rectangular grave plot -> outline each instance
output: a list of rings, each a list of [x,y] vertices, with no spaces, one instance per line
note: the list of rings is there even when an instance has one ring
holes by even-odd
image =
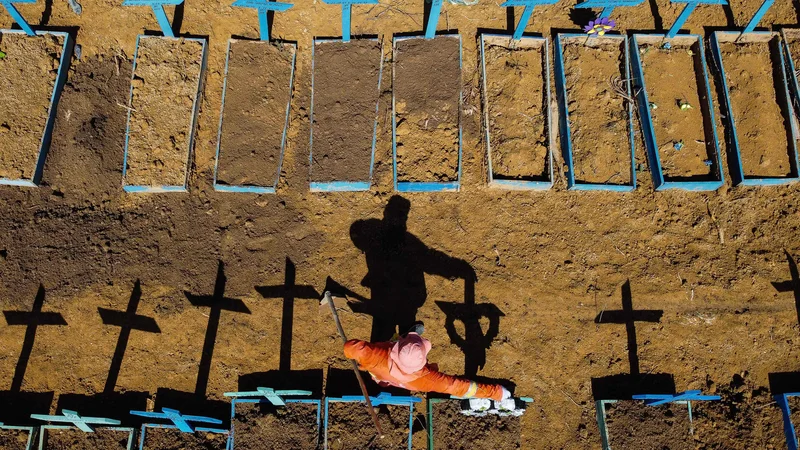
[[[41,427],[39,450],[58,450],[81,449],[104,450],[132,450],[134,443],[134,430],[130,428],[96,427],[94,433],[88,433],[70,426],[46,426]]]
[[[58,100],[68,72],[72,49],[72,40],[68,33],[37,31],[35,36],[27,36],[22,30],[0,30],[0,49],[5,55],[0,61],[0,83],[4,87],[0,91],[0,184],[24,186],[36,186],[40,181],[55,119]]]
[[[461,168],[461,138],[460,117],[461,95],[461,39],[459,35],[441,35],[431,39],[416,37],[395,37],[393,52],[393,156],[395,189],[399,191],[454,191],[459,189]]]
[[[234,450],[288,449],[306,450],[314,450],[319,448],[320,413],[320,400],[302,401],[287,401],[285,407],[277,407],[266,401],[235,399],[232,407],[234,414],[232,418],[233,432],[231,441]]]
[[[359,39],[348,42],[337,40],[315,40],[313,50],[312,99],[311,113],[312,121],[311,135],[310,174],[312,191],[341,191],[368,190],[371,182],[377,131],[377,111],[381,84],[383,51],[381,42],[376,39]]]
[[[215,189],[220,191],[239,192],[274,193],[279,180],[286,140],[292,94],[297,44],[278,41],[272,42],[230,39],[228,50],[215,173]]]
[[[134,62],[126,136],[125,159],[123,170],[123,189],[129,192],[152,192],[185,191],[188,179],[195,125],[206,59],[206,41],[202,39],[184,38],[171,38],[139,35]]]
[[[140,434],[140,450],[226,450],[228,445],[228,434],[199,431],[192,433],[183,433],[173,426],[162,426],[144,425]]]
[[[724,94],[726,136],[728,140],[730,172],[734,183],[748,185],[775,185],[798,181],[797,134],[792,123],[795,119],[790,104],[783,50],[778,33],[758,32],[743,34],[736,32],[716,32],[712,35],[711,44],[715,59],[720,70]]]
[[[629,82],[628,53],[624,36],[606,36],[587,39],[585,34],[560,34],[557,41],[555,58],[557,95],[559,99],[562,148],[567,166],[569,189],[629,191],[634,189],[636,184],[635,174],[632,120],[632,104],[624,98],[631,97]]]
[[[744,396],[739,392],[725,394],[727,386],[719,393],[724,397],[722,402],[692,402],[694,441],[697,448],[728,448],[732,442],[736,442],[738,448],[785,448],[785,441],[781,411],[768,392],[759,393],[750,391],[753,395]],[[731,404],[732,395],[743,400],[734,400],[735,408]]]
[[[374,450],[393,450],[409,448],[411,444],[410,439],[411,433],[409,428],[411,407],[402,405],[386,405],[374,406],[384,435],[383,439],[372,440],[376,434],[375,425],[363,402],[352,402],[328,401],[326,423],[325,437],[328,449],[345,449],[368,448]]]
[[[549,38],[524,37],[516,42],[506,35],[493,35],[481,34],[482,83],[484,106],[484,126],[486,133],[489,186],[510,189],[549,189],[552,185],[553,173],[552,154],[550,150],[551,132],[549,69]]]
[[[460,400],[429,399],[431,401],[428,419],[432,426],[431,433],[433,437],[433,449],[442,450],[454,448],[468,448],[474,450],[513,449],[521,447],[521,417],[489,415],[481,417],[464,415],[461,411]]]
[[[675,188],[694,190],[714,190],[722,186],[723,178],[713,108],[705,60],[703,42],[701,36],[689,35],[668,39],[661,35],[646,35],[638,34],[633,36],[631,51],[639,110],[654,183],[656,190]]]
[[[0,429],[0,449],[7,450],[33,450],[35,441],[34,437],[35,433],[33,427],[4,427]]]
[[[691,450],[695,448],[693,439],[690,433],[691,426],[688,407],[685,403],[674,403],[658,406],[648,406],[642,401],[618,401],[605,403],[606,415],[605,419],[610,447],[622,449],[668,448],[672,450]]]

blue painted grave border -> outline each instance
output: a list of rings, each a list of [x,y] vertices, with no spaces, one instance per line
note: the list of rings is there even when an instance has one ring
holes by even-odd
[[[37,440],[37,434],[40,427],[26,426],[17,426],[5,425],[0,422],[0,430],[24,431],[28,431],[28,437],[27,442],[25,446],[25,450],[34,450],[34,444]]]
[[[261,403],[272,406],[274,405],[267,399],[254,399],[234,398],[231,403],[231,427],[227,447],[228,450],[234,450],[234,445],[235,427],[236,405],[246,403],[250,404],[255,403]],[[317,427],[317,439],[318,441],[321,429],[321,420],[322,400],[318,399],[284,399],[284,403],[299,403],[316,405]]]
[[[291,101],[293,97],[294,78],[297,52],[297,44],[293,42],[281,41],[247,41],[250,42],[263,42],[263,45],[274,45],[273,42],[282,45],[294,47],[291,65],[289,88],[289,97],[287,104],[283,130],[282,135],[279,162],[274,184],[270,186],[244,185],[231,185],[218,183],[219,158],[221,150],[222,130],[226,95],[227,91],[227,83],[231,42],[246,41],[241,39],[229,39],[227,47],[224,76],[222,100],[218,130],[218,136],[216,150],[213,185],[215,191],[226,192],[254,193],[258,194],[275,193],[281,174],[288,129],[291,106]]]
[[[443,192],[447,191],[451,192],[460,190],[462,167],[462,133],[461,112],[463,105],[463,86],[460,86],[459,98],[458,125],[459,129],[458,134],[458,162],[457,177],[456,181],[440,182],[412,182],[398,181],[397,174],[397,144],[396,129],[397,125],[396,112],[395,89],[392,90],[392,142],[393,176],[394,190],[400,192]],[[401,37],[393,36],[392,63],[392,85],[395,86],[396,43],[403,40],[418,39],[429,39],[423,36],[405,36]],[[463,65],[463,48],[460,34],[440,34],[430,39],[449,39],[454,38],[458,39],[459,45],[459,70],[461,70]]]
[[[169,424],[160,424],[146,423],[142,425],[140,430],[139,445],[139,450],[144,450],[144,446],[146,434],[146,429],[150,428],[171,429],[178,430],[177,426]],[[222,432],[212,429],[200,426],[195,428],[194,426],[195,432],[201,432],[219,434],[228,434],[231,432],[229,430]]]
[[[553,144],[555,140],[552,124],[550,77],[550,43],[548,37],[521,37],[516,40],[509,35],[501,34],[480,34],[480,55],[482,75],[481,84],[483,103],[483,116],[487,153],[489,187],[517,190],[547,190],[553,186]],[[549,176],[545,181],[523,180],[518,180],[507,178],[495,178],[493,171],[490,132],[489,111],[486,67],[485,58],[485,47],[487,40],[498,45],[506,45],[510,49],[517,47],[542,50],[545,66],[543,82],[545,86],[545,101],[544,110],[548,141],[547,148],[547,162],[549,169]]]
[[[80,431],[77,427],[66,425],[42,425],[40,428],[38,443],[38,450],[44,450],[45,437],[47,430],[67,430]],[[97,429],[110,430],[120,432],[128,432],[128,437],[126,449],[129,450],[133,450],[135,439],[135,429],[131,427],[95,427],[96,431]]]
[[[43,36],[50,35],[62,37],[64,42],[63,45],[56,78],[50,100],[45,128],[40,142],[39,151],[33,176],[29,179],[0,178],[0,185],[9,185],[31,187],[37,187],[41,180],[47,154],[49,150],[53,130],[57,113],[58,104],[63,87],[66,82],[72,55],[74,44],[72,37],[67,32],[47,31],[36,31],[35,36]],[[26,31],[20,30],[1,29],[0,34],[18,34],[27,35]]]
[[[776,92],[776,100],[780,102],[783,114],[789,118],[791,138],[789,144],[789,161],[791,172],[790,176],[784,177],[745,177],[739,144],[730,96],[730,92],[720,49],[720,43],[742,42],[748,43],[757,42],[765,42],[770,43],[775,39],[781,39],[777,32],[755,32],[744,34],[737,32],[718,31],[713,33],[710,39],[712,55],[719,71],[724,94],[725,113],[723,117],[733,144],[732,149],[729,153],[729,170],[734,185],[757,186],[764,186],[779,185],[799,181],[798,170],[798,151],[796,142],[798,138],[798,132],[792,124],[795,117],[794,112],[789,102],[790,97],[786,75],[786,65],[779,41],[777,50],[781,65],[781,84],[784,90],[783,96]],[[771,52],[776,50],[771,48]]]
[[[420,403],[422,399],[411,396],[394,396],[386,392],[382,392],[376,397],[370,397],[373,406],[377,407],[381,405],[409,406],[409,420],[408,424],[409,428],[408,437],[408,450],[412,450],[412,435],[414,403]],[[325,410],[324,417],[324,431],[323,435],[324,443],[324,449],[328,450],[328,445],[329,403],[365,403],[363,395],[352,395],[350,396],[344,396],[337,398],[326,397],[324,401]]]
[[[126,184],[127,161],[130,135],[131,110],[128,108],[125,136],[125,142],[123,166],[123,191],[133,193],[186,192],[190,173],[190,162],[192,158],[197,117],[200,104],[200,98],[204,80],[207,63],[208,43],[206,39],[196,38],[176,38],[159,36],[139,35],[138,34],[134,56],[128,105],[131,105],[133,96],[133,81],[135,77],[138,55],[139,45],[141,39],[155,39],[182,40],[198,42],[202,44],[201,66],[196,93],[193,104],[193,110],[190,122],[189,138],[186,163],[185,168],[185,179],[183,185],[170,186],[168,185],[157,186],[141,185],[132,185]]]
[[[785,28],[781,30],[782,46],[785,55],[785,59],[787,66],[787,72],[791,94],[795,112],[800,112],[800,83],[798,80],[797,66],[794,61],[794,57],[789,46],[789,38],[800,40],[800,29],[787,29]],[[798,122],[792,120],[792,125],[799,136],[800,130],[797,129]]]
[[[800,397],[800,392],[790,393],[778,394],[773,396],[777,404],[781,410],[783,421],[783,426],[787,444],[788,450],[798,450],[798,440],[794,424],[791,419],[791,411],[788,402],[788,397]]]
[[[568,102],[563,52],[564,41],[581,45],[586,45],[590,43],[605,43],[620,44],[624,59],[625,78],[631,80],[628,49],[625,36],[619,35],[605,35],[601,37],[588,37],[582,33],[559,33],[556,38],[555,49],[555,78],[557,99],[560,109],[560,131],[562,151],[567,168],[567,182],[569,190],[605,190],[621,192],[633,191],[636,187],[636,165],[634,149],[633,105],[628,102],[627,110],[628,114],[629,144],[631,167],[631,182],[626,184],[588,183],[580,182],[575,180],[571,134],[569,121]],[[630,82],[626,83],[628,95],[632,97],[630,87]]]
[[[696,35],[680,35],[673,38],[668,38],[662,34],[634,34],[630,40],[630,53],[634,79],[638,86],[637,104],[652,175],[655,190],[678,189],[694,191],[714,191],[721,187],[724,183],[721,154],[718,139],[714,109],[709,80],[703,40],[702,36]],[[698,86],[703,117],[710,123],[713,140],[714,157],[711,161],[713,170],[716,176],[713,180],[697,181],[671,181],[665,178],[661,164],[658,143],[650,109],[645,76],[639,50],[640,44],[648,44],[659,48],[663,43],[669,43],[690,46],[696,43],[700,53],[693,57],[695,66],[699,61],[703,75],[703,86]]]
[[[366,191],[370,189],[373,174],[377,137],[378,117],[380,103],[380,99],[376,103],[369,174],[369,179],[365,181],[342,181],[320,182],[310,181],[310,191],[316,192]],[[311,125],[310,130],[310,140],[309,175],[313,174],[313,134],[314,92],[315,52],[316,44],[320,43],[341,42],[350,42],[337,39],[320,39],[314,38],[312,48],[312,70],[311,93],[310,120]],[[371,38],[370,41],[381,42],[381,58],[379,70],[378,91],[380,97],[383,67],[383,43],[377,38]]]

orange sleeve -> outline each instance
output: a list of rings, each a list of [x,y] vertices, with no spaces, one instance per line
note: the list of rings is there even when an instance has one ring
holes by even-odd
[[[453,376],[447,375],[437,371],[427,370],[427,373],[421,377],[408,384],[411,389],[422,392],[435,392],[468,398],[489,398],[498,401],[502,399],[502,392],[501,385],[497,384],[491,384],[479,383]]]
[[[360,340],[353,339],[348,341],[344,344],[344,354],[347,358],[356,360],[361,368],[365,370],[369,370],[374,367],[381,365],[386,365],[385,352],[377,345]]]

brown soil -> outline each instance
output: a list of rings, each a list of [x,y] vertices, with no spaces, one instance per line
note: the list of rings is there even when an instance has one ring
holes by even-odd
[[[517,417],[502,417],[494,415],[488,415],[484,417],[477,417],[467,416],[461,413],[458,401],[447,401],[434,405],[434,449],[443,450],[447,449],[460,450],[481,450],[516,449],[520,448],[520,425],[521,419]]]
[[[128,446],[130,434],[127,432],[123,432],[99,428],[93,433],[88,433],[78,430],[65,430],[47,429],[44,438],[44,450],[126,450]]]
[[[354,40],[348,43],[338,42],[317,43],[314,50],[314,114],[311,177],[311,181],[369,181],[377,102],[380,95],[378,84],[383,55],[380,42],[369,40]]]
[[[56,79],[63,47],[63,38],[59,36],[45,36],[29,37],[23,34],[11,33],[0,33],[0,50],[7,55],[0,60],[0,78],[4,84],[0,92],[0,178],[19,179],[32,179],[36,168],[41,142],[49,112],[50,103]]]
[[[329,406],[328,419],[328,450],[352,450],[359,449],[368,450],[390,449],[395,450],[407,448],[409,435],[408,421],[409,417],[409,408],[404,406],[390,406],[382,405],[376,409],[384,436],[373,440],[376,434],[375,427],[368,411],[362,403],[351,403],[331,402]]]
[[[287,125],[287,105],[291,97],[292,66],[295,53],[294,46],[257,41],[236,41],[231,42],[223,118],[217,181],[222,184],[235,185],[273,186],[278,182],[284,129]]]
[[[487,44],[485,52],[487,97],[493,175],[500,178],[522,179],[547,176],[548,166],[548,135],[546,109],[546,82],[544,78],[544,47],[536,48],[517,47],[512,49],[504,45]]]
[[[306,449],[313,450],[319,448],[319,428],[317,422],[317,409],[315,405],[293,403],[289,403],[284,407],[278,408],[263,404],[238,404],[236,416],[234,420],[234,448],[238,450],[252,450],[271,449],[282,450],[295,449],[302,450]]]
[[[800,398],[796,397],[789,397],[788,402],[790,408],[792,424],[794,425],[796,435],[800,436]]]
[[[202,61],[202,44],[196,41],[151,38],[140,39],[134,76],[130,120],[130,136],[128,145],[126,183],[130,185],[157,186],[184,186],[188,165],[190,136],[194,102],[197,95]]]
[[[174,429],[151,428],[147,428],[145,435],[145,439],[143,449],[150,450],[225,450],[227,442],[227,435],[216,433],[207,433],[203,432],[189,433],[184,433]]]
[[[30,432],[22,430],[0,430],[0,449],[7,450],[28,450],[27,446]]]
[[[622,70],[624,55],[621,45],[607,44],[593,45],[590,40],[587,44],[579,43],[564,43],[564,65],[571,131],[575,182],[611,184],[630,184],[631,165],[627,105],[619,94],[615,93],[610,83],[611,78],[627,79]]]
[[[786,177],[791,171],[788,148],[787,127],[781,108],[777,100],[773,67],[769,43],[721,43],[720,48],[730,93],[730,100],[735,120],[740,149],[743,170],[745,176]]]
[[[690,424],[687,405],[675,404],[660,406],[648,406],[639,401],[622,401],[606,405],[606,420],[611,448],[628,449],[656,449],[660,450],[673,449],[693,449],[694,447],[690,433]]]
[[[643,66],[648,99],[658,107],[650,110],[654,126],[662,169],[665,179],[698,176],[708,176],[712,169],[703,162],[709,159],[708,145],[713,146],[713,142],[707,143],[705,137],[703,111],[700,101],[700,89],[698,75],[702,81],[702,73],[697,75],[695,63],[699,50],[695,46],[673,44],[671,50],[664,49],[659,46],[644,45],[639,47]],[[675,150],[675,143],[683,144],[682,150]],[[691,108],[681,109],[681,104],[688,104]]]
[[[394,91],[396,111],[397,159],[397,181],[437,182],[454,181],[458,175],[459,104],[461,84],[461,71],[459,67],[459,40],[451,37],[438,37],[429,41],[422,38],[397,41],[394,56]]]

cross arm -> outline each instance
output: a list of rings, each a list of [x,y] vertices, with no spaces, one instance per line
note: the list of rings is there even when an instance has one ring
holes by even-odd
[[[126,313],[119,311],[111,310],[103,308],[98,308],[98,311],[101,317],[102,322],[107,325],[114,325],[122,327],[130,325],[130,327],[137,330],[155,333],[160,333],[161,331],[154,318],[138,315],[134,315],[131,317]]]
[[[336,4],[340,5],[347,4],[377,4],[380,2],[377,0],[322,0],[323,3],[328,4]]]
[[[34,313],[22,311],[4,311],[3,314],[8,325],[27,325],[34,322],[40,325],[67,325],[67,323],[60,313]],[[32,315],[36,317],[35,321],[30,320]]]
[[[629,321],[656,322],[660,321],[663,315],[663,310],[637,310],[633,311],[617,310],[612,310],[610,311],[602,311],[595,319],[595,323],[626,323]]]
[[[185,0],[123,0],[122,6],[155,6],[168,5],[173,6],[181,4]]]
[[[701,4],[722,5],[728,5],[728,0],[671,0],[671,3],[697,4]]]

